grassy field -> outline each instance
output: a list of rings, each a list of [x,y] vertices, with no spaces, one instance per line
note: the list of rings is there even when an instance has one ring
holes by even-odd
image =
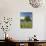
[[[20,25],[21,28],[32,28],[32,22],[22,22]]]

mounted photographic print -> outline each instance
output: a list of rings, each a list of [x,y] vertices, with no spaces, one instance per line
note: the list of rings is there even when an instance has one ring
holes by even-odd
[[[20,27],[23,28],[32,28],[32,12],[21,12],[20,15]]]

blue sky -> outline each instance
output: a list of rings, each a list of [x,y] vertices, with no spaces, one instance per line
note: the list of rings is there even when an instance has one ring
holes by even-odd
[[[32,12],[22,12],[21,11],[20,16],[28,16],[32,17]]]

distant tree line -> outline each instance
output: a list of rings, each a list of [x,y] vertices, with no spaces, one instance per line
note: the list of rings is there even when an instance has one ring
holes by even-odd
[[[25,21],[27,22],[32,21],[30,17],[31,16],[27,16],[23,19],[21,19],[22,22]]]

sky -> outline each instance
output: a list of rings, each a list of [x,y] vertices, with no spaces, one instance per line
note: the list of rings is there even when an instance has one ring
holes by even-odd
[[[28,16],[32,17],[32,12],[21,12],[20,15],[23,16]]]

